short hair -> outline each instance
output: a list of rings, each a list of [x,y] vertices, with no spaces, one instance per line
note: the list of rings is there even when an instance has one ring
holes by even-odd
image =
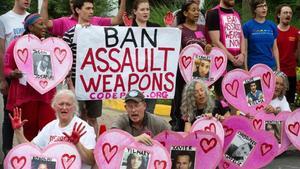
[[[76,8],[81,9],[85,2],[88,2],[93,4],[95,2],[92,0],[72,0],[73,6],[73,8],[75,16],[78,16],[78,13],[76,12]]]
[[[255,15],[255,11],[257,7],[257,5],[262,4],[266,2],[266,0],[250,0],[249,5],[250,5],[250,9],[252,13],[252,14],[255,18],[256,13]]]
[[[58,90],[54,96],[52,100],[51,106],[52,106],[53,108],[56,103],[59,97],[63,96],[61,95],[66,95],[70,97],[71,97],[71,98],[73,102],[75,107],[75,112],[73,113],[77,113],[79,109],[78,102],[74,93],[75,92],[70,91],[72,90],[64,89],[60,89],[62,90]]]
[[[180,151],[177,155],[175,161],[176,163],[178,159],[178,157],[183,156],[188,156],[189,158],[189,162],[192,162],[192,155],[187,151]]]
[[[292,9],[290,5],[286,4],[281,4],[277,6],[275,10],[275,17],[274,15],[276,23],[279,23],[280,21],[279,17],[277,16],[280,14],[283,7],[288,7]]]

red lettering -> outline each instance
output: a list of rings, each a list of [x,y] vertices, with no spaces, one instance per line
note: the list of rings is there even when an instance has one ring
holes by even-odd
[[[155,67],[155,63],[154,65],[155,61],[154,54],[154,50],[155,49],[151,48],[151,60],[150,58],[151,62],[150,71],[159,71],[162,69],[157,67],[156,69]],[[146,57],[148,57],[147,55]]]
[[[116,48],[112,48],[109,52],[109,56],[108,54],[110,60],[116,63],[117,67],[118,68],[113,69],[112,66],[113,65],[115,64],[110,63],[111,66],[110,69],[112,72],[118,72],[119,71],[121,66],[120,62],[116,59],[112,57],[112,54],[113,52],[120,53],[120,50]]]
[[[80,75],[80,79],[86,92],[89,92],[91,89],[92,87],[93,91],[97,91],[98,90],[101,78],[101,75],[98,75],[97,82],[98,83],[95,83],[95,79],[93,78],[91,78],[86,82],[83,75]]]
[[[168,52],[171,51],[175,51],[175,48],[168,48],[164,47],[160,47],[159,46],[158,51],[164,51],[164,59],[163,63],[164,67],[163,65],[163,71],[167,71],[167,64]]]
[[[131,90],[131,87],[138,82],[139,78],[139,75],[134,73],[130,74],[129,73],[128,82],[128,91]]]
[[[113,91],[115,91],[116,92],[118,88],[121,88],[122,91],[125,91],[125,88],[123,78],[120,74],[117,74],[116,77],[115,85]]]
[[[103,75],[103,79],[102,77],[103,81],[103,92],[110,92],[113,90],[111,89],[107,89],[107,88],[110,84],[110,78],[112,78],[112,77],[111,73],[110,75]]]
[[[101,58],[100,56],[100,52],[108,53],[106,52],[108,51],[104,48],[98,48],[96,52],[96,59],[101,62],[105,64],[105,67],[103,68],[101,68],[98,64],[97,69],[99,72],[106,72],[109,68],[109,64],[106,60]]]
[[[153,80],[152,84],[153,82],[152,90],[153,90],[157,89],[155,88],[156,86],[158,90],[162,90],[162,75],[164,74],[160,73],[158,77],[154,72],[153,74],[153,78],[152,78]]]
[[[124,68],[125,66],[129,66],[129,67],[131,70],[131,72],[134,72],[134,68],[132,62],[130,51],[130,48],[126,48],[125,51],[125,52],[122,65],[121,72],[124,72]],[[127,61],[128,59],[128,63]]]
[[[173,90],[174,86],[174,82],[171,80],[174,79],[174,74],[170,72],[169,72],[165,74],[165,80],[170,84],[164,84],[164,88],[167,92],[171,92]]]
[[[139,52],[138,48],[135,49],[136,61],[136,68],[138,72],[147,72],[148,70],[148,51],[146,47],[144,51],[145,53],[145,57],[139,57],[138,50]],[[138,67],[143,65],[140,65],[143,63],[143,62],[138,59],[140,58],[145,58],[144,60],[144,64],[142,64],[145,66],[142,68]]]
[[[150,75],[146,74],[144,74],[141,78],[140,80],[139,87],[140,90],[145,90],[149,89],[149,87],[151,84],[151,79]],[[145,84],[145,86],[144,87],[141,85]]]
[[[90,64],[92,67],[94,72],[96,72],[96,67],[93,54],[92,48],[89,48],[87,53],[82,64],[80,69],[83,70],[86,65]],[[90,58],[90,62],[89,60]]]

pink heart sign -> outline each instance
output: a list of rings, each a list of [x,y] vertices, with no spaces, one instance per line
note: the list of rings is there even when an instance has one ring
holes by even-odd
[[[299,150],[300,150],[300,109],[298,108],[292,113],[290,113],[290,115],[287,119],[285,125],[285,131],[288,137],[294,146]]]
[[[262,64],[258,64],[253,66],[249,72],[241,69],[236,69],[229,72],[225,75],[222,84],[222,92],[227,101],[237,109],[254,116],[257,112],[264,112],[264,107],[269,104],[272,99],[274,91],[275,85],[275,77],[272,72],[272,70],[267,66]]]
[[[79,154],[75,146],[69,143],[62,142],[58,143],[55,143],[48,146],[42,150],[38,147],[31,143],[27,143],[21,144],[16,146],[9,152],[4,161],[4,169],[22,169],[37,168],[41,164],[47,164],[49,168],[72,169],[81,169],[81,159]]]
[[[268,131],[273,134],[277,141],[278,141],[279,147],[278,154],[276,155],[279,155],[288,149],[288,148],[291,143],[286,133],[284,128],[286,120],[291,113],[292,112],[281,112],[275,116],[274,114],[260,113],[256,114],[256,115],[252,121],[252,124],[255,129],[259,129],[263,130]]]
[[[219,138],[221,142],[221,145],[223,145],[224,141],[224,137],[225,135],[223,127],[221,123],[215,118],[211,118],[203,117],[204,118],[197,119],[193,124],[190,131],[193,132],[200,130],[203,131],[208,131],[216,134]]]
[[[71,68],[73,60],[71,49],[69,47],[66,42],[59,38],[52,37],[46,39],[42,41],[34,35],[30,34],[22,37],[18,39],[14,48],[14,58],[18,69],[25,73],[27,78],[27,82],[37,91],[42,94],[47,92],[55,87],[61,82],[65,79]]]
[[[227,168],[231,169],[242,168],[246,169],[251,168],[261,168],[269,163],[276,157],[278,150],[278,143],[274,136],[269,132],[262,130],[255,130],[252,125],[250,120],[244,117],[240,116],[231,116],[223,122],[224,129],[226,134],[224,142],[224,153],[223,158],[219,166],[221,168]]]
[[[218,48],[214,47],[212,49],[208,56],[198,44],[192,44],[187,46],[181,51],[179,61],[179,67],[182,75],[185,81],[188,82],[194,79],[200,79],[204,80],[207,85],[211,85],[212,84],[221,77],[221,76],[226,69],[227,62],[227,58],[222,50]]]
[[[172,164],[176,165],[171,168],[180,168],[178,163],[180,163],[180,159],[189,156],[189,159],[191,159],[191,164],[190,168],[201,169],[212,168],[216,168],[221,159],[222,155],[222,145],[218,136],[212,132],[202,131],[198,131],[190,133],[185,136],[179,133],[171,131],[164,131],[156,136],[154,139],[158,141],[164,145],[171,154]]]
[[[99,169],[106,169],[110,168],[115,169],[121,169],[135,165],[134,166],[138,168],[159,169],[171,169],[171,163],[170,156],[166,149],[158,142],[153,139],[153,146],[147,146],[141,143],[135,141],[135,140],[129,133],[116,129],[112,129],[102,134],[100,138],[98,139],[96,147],[94,151],[95,160],[99,167]],[[136,158],[139,157],[139,162],[132,162],[131,158]]]

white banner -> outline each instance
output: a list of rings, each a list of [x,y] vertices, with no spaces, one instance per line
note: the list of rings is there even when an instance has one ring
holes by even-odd
[[[143,92],[147,98],[157,98],[170,99],[174,97],[174,93],[178,63],[181,41],[181,30],[174,28],[151,28],[129,27],[105,27],[91,26],[87,28],[80,28],[76,30],[77,42],[76,77],[76,95],[79,100],[98,100],[124,98],[127,92],[131,89],[137,89]]]

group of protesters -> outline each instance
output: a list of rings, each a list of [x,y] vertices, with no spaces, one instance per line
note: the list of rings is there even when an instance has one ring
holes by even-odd
[[[74,92],[76,61],[77,41],[74,35],[77,27],[90,25],[107,26],[119,25],[145,27],[160,27],[155,23],[149,22],[150,14],[150,5],[148,0],[135,0],[132,7],[132,19],[125,13],[126,0],[120,0],[119,11],[115,17],[108,18],[93,16],[94,10],[93,0],[70,0],[71,16],[54,19],[48,19],[48,0],[43,0],[40,14],[30,14],[26,11],[30,5],[30,0],[16,0],[13,9],[0,16],[0,87],[4,100],[4,118],[2,134],[3,138],[2,150],[5,155],[12,148],[14,130],[19,143],[30,142],[42,147],[57,141],[68,141],[74,143],[79,151],[83,164],[83,168],[89,168],[95,164],[93,153],[98,133],[98,126],[97,119],[102,113],[102,100],[77,101]],[[189,1],[184,2],[181,9],[170,15],[166,15],[164,19],[166,26],[178,27],[182,32],[181,48],[195,43],[200,45],[208,54],[213,46],[223,50],[228,59],[227,71],[239,68],[250,70],[253,65],[260,63],[265,64],[273,70],[276,77],[275,93],[272,101],[264,110],[269,113],[278,113],[282,111],[291,111],[289,105],[294,102],[296,83],[296,67],[299,54],[300,35],[298,29],[290,24],[293,15],[292,8],[286,4],[278,5],[275,14],[277,25],[271,21],[266,19],[268,12],[268,6],[266,0],[250,0],[250,7],[253,18],[242,25],[239,13],[234,10],[235,0],[220,0],[220,4],[204,13],[200,8],[200,0]],[[14,47],[20,35],[32,34],[41,39],[45,38],[48,31],[50,35],[62,38],[71,48],[73,55],[73,64],[70,73],[66,78],[69,90],[59,90],[53,89],[44,94],[39,93],[29,85],[22,85],[19,80],[25,76],[18,68],[14,60]],[[211,96],[209,87],[200,79],[195,79],[186,84],[178,68],[176,80],[175,96],[173,100],[170,115],[172,119],[170,122],[172,130],[179,131],[188,131],[194,121],[201,115],[213,116],[221,120],[231,115],[235,115],[238,110],[228,104],[222,95],[221,87],[222,77],[214,83],[215,99]],[[171,128],[166,122],[153,114],[156,103],[155,99],[147,99],[139,90],[130,90],[125,97],[125,108],[128,114],[122,115],[112,123],[112,128],[117,128],[127,131],[139,141],[151,146],[151,138],[162,131]]]

